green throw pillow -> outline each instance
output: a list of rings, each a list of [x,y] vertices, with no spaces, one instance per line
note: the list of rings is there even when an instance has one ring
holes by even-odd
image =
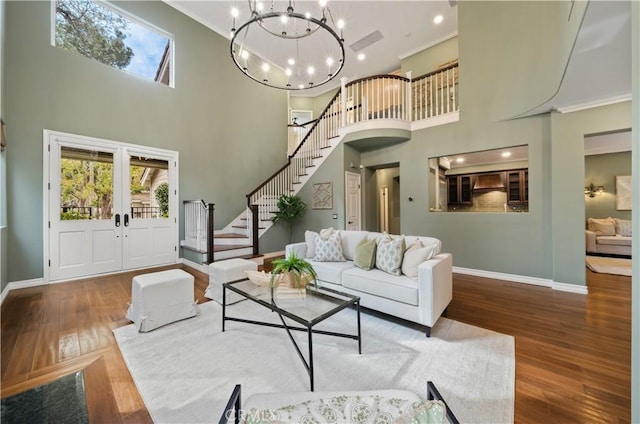
[[[366,237],[360,241],[356,247],[355,251],[354,264],[358,267],[367,271],[371,269],[375,266],[376,250],[377,245],[375,239],[367,239]]]

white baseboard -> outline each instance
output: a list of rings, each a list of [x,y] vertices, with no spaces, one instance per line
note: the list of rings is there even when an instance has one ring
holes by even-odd
[[[572,284],[556,282],[552,282],[552,289],[567,292],[582,294],[587,295],[588,293],[588,286],[583,286]]]
[[[2,292],[0,299],[0,305],[4,301],[9,292],[9,291],[19,289],[37,286],[44,285],[46,284],[43,278],[38,278],[34,279],[13,282],[9,282],[5,288]]]
[[[571,284],[555,282],[549,279],[496,272],[459,267],[453,266],[453,272],[462,274],[482,277],[507,281],[518,283],[534,285],[552,288],[554,290],[583,294],[588,294],[588,290],[586,286],[582,286]]]
[[[207,265],[201,264],[199,264],[185,258],[180,258],[178,261],[184,265],[196,270],[205,274],[208,274],[208,269]]]

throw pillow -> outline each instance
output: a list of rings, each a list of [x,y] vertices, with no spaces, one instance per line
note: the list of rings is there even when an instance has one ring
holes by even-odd
[[[376,253],[376,249],[377,245],[375,239],[367,239],[366,237],[358,243],[355,250],[354,264],[355,266],[368,271],[372,269],[375,265]]]
[[[417,279],[418,275],[418,266],[423,262],[432,258],[436,253],[437,245],[432,244],[425,246],[418,240],[405,250],[401,269],[403,274],[412,279]]]
[[[315,257],[315,238],[320,236],[317,232],[307,230],[305,232],[306,254],[306,258],[311,259]]]
[[[619,219],[615,219],[616,230],[616,234],[620,235],[621,236],[631,237],[632,235],[632,221],[630,220]]]
[[[398,276],[401,275],[401,267],[405,246],[404,236],[399,236],[392,238],[388,235],[385,235],[378,239],[375,267],[390,274]]]
[[[340,262],[345,261],[343,256],[340,236],[338,232],[334,232],[328,239],[324,239],[320,236],[315,238],[315,256],[312,260],[319,262]]]
[[[611,218],[599,219],[589,218],[589,230],[590,230],[596,233],[596,235],[603,236],[612,236],[616,234],[615,221]]]

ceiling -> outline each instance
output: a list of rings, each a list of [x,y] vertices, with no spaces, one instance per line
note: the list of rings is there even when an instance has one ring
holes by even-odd
[[[329,4],[334,20],[344,19],[345,64],[340,76],[346,76],[350,80],[399,70],[401,59],[437,44],[457,34],[457,0],[413,1],[354,1],[330,0]],[[548,101],[529,110],[520,116],[528,116],[556,110],[562,112],[568,112],[592,106],[631,99],[631,1],[598,1],[592,0],[589,4],[569,62],[557,93]],[[248,15],[247,0],[202,1],[198,0],[163,0],[168,4],[229,39],[232,24],[231,9],[236,6],[241,12],[239,23]],[[292,95],[316,96],[339,86],[339,77],[322,86],[298,92],[294,91]],[[378,30],[382,35],[382,39],[360,50],[354,50],[349,47]],[[433,18],[437,15],[444,16],[441,24],[433,24]],[[358,61],[356,57],[361,51],[367,55],[365,61]],[[308,1],[294,1],[296,8]],[[600,142],[606,142],[608,135],[599,137]]]
[[[343,19],[345,23],[344,31],[345,47],[345,64],[339,76],[323,86],[299,92],[292,92],[292,95],[316,96],[332,89],[340,86],[340,77],[345,76],[352,80],[373,75],[384,74],[399,70],[401,59],[457,35],[457,6],[452,2],[440,0],[436,1],[353,1],[329,0],[329,6],[334,20]],[[163,0],[168,4],[201,23],[228,39],[232,25],[231,9],[236,6],[240,12],[239,23],[248,18],[248,0],[201,1],[183,0]],[[355,51],[349,47],[378,30],[382,35],[382,39],[362,49]],[[298,1],[293,4],[301,10],[304,3],[317,3],[317,1]],[[443,15],[443,21],[439,24],[433,24],[433,18],[438,15]],[[356,55],[361,52],[366,54],[365,61],[359,61]]]
[[[527,144],[522,146],[515,146],[506,148],[489,150],[455,155],[451,155],[446,157],[450,162],[451,169],[473,166],[496,164],[518,161],[528,161],[528,148]],[[501,156],[504,154],[508,154],[508,156]]]

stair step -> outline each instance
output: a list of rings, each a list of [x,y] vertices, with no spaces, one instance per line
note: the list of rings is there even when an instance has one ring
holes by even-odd
[[[235,225],[233,226],[232,227],[232,228],[245,229],[249,228],[245,225],[246,226],[239,226]],[[265,229],[265,227],[259,227],[259,229]]]
[[[222,234],[214,234],[214,239],[220,238],[220,239],[224,238],[233,239],[245,239],[249,238],[248,236],[244,234],[232,233],[226,233]]]
[[[243,249],[250,248],[253,246],[247,245],[214,245],[214,253],[216,252],[220,252],[225,251]]]
[[[184,245],[181,245],[180,247],[187,250],[202,254],[206,254],[207,252],[206,250],[202,250],[192,247]]]

